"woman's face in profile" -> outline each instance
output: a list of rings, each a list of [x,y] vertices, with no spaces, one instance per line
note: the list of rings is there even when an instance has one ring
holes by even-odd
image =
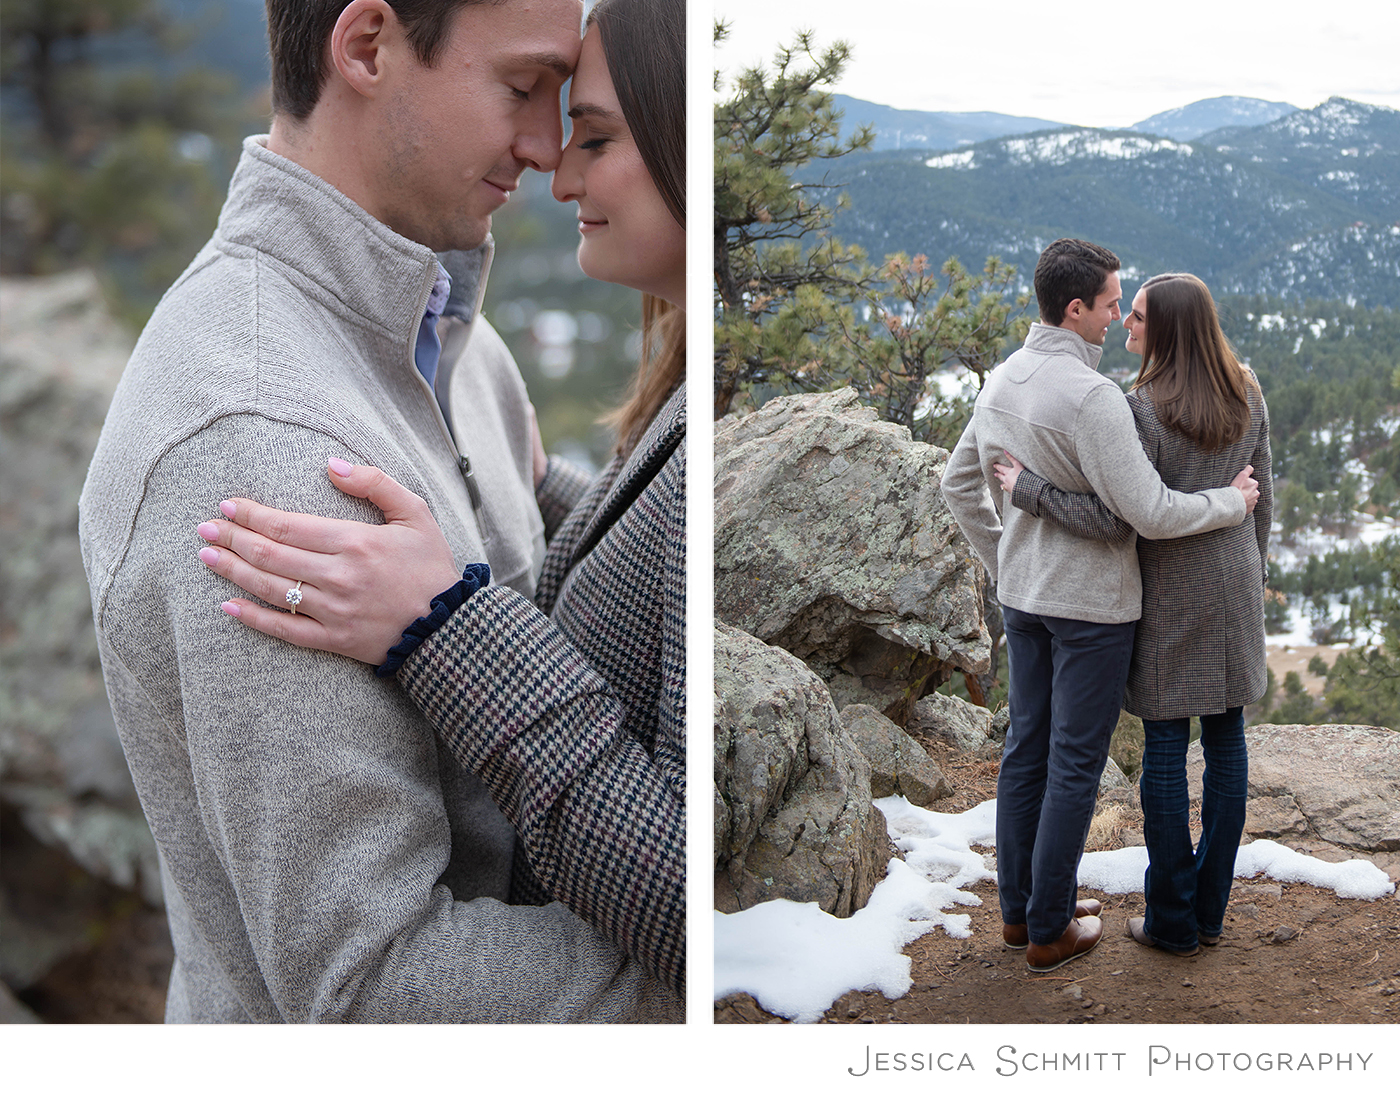
[[[625,120],[609,74],[597,26],[587,28],[570,92],[569,114],[574,126],[553,180],[552,191],[557,201],[577,201],[581,240],[577,257],[584,273],[596,279],[622,284],[652,294],[683,308],[685,279],[685,230],[671,214],[650,175]]]
[[[1125,347],[1130,353],[1142,355],[1146,332],[1146,318],[1147,298],[1145,289],[1139,289],[1133,300],[1130,314],[1124,317],[1123,323],[1128,332],[1128,338]]]

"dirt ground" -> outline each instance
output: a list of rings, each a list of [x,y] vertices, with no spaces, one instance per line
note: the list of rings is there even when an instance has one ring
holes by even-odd
[[[1010,951],[1001,944],[996,885],[986,881],[968,889],[983,900],[980,907],[954,909],[971,915],[972,937],[959,941],[937,928],[905,949],[912,959],[913,988],[902,998],[890,1000],[878,992],[851,992],[837,999],[821,1020],[828,1023],[1388,1023],[1400,1022],[1400,899],[1393,895],[1373,901],[1338,898],[1333,891],[1261,878],[1235,881],[1221,944],[1187,959],[1144,947],[1126,935],[1127,919],[1144,911],[1142,894],[1109,895],[1082,887],[1079,895],[1103,900],[1104,938],[1094,951],[1048,974],[1027,971],[1024,951]],[[994,795],[996,761],[954,757],[925,742],[957,791],[933,806],[940,812],[960,812]],[[1130,806],[1108,801],[1100,803],[1101,822],[1091,834],[1092,850],[1141,844],[1140,813]],[[749,995],[737,995],[715,1004],[716,1023],[774,1023],[783,1020],[763,1011]],[[1330,861],[1366,856],[1313,841],[1289,841],[1289,845]],[[1394,881],[1400,873],[1400,853],[1373,857]]]

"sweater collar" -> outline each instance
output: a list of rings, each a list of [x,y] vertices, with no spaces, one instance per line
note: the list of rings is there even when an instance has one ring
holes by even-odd
[[[1049,354],[1068,354],[1075,357],[1092,370],[1097,371],[1103,354],[1102,346],[1091,345],[1076,332],[1066,328],[1033,322],[1024,344],[1026,349]]]
[[[231,244],[249,247],[291,268],[323,289],[353,313],[389,331],[396,340],[406,341],[415,333],[438,270],[438,259],[429,248],[405,238],[376,219],[329,183],[294,162],[266,149],[266,135],[247,137],[219,221],[217,236]],[[446,312],[469,322],[477,310],[492,249],[490,240],[472,252],[449,252],[441,258],[453,281]]]

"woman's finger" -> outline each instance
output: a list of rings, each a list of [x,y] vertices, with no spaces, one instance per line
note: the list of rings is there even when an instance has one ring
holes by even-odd
[[[300,613],[294,616],[287,612],[273,610],[239,598],[222,603],[221,607],[224,612],[250,628],[259,632],[304,648],[325,649],[325,629],[319,622]]]
[[[265,571],[251,565],[233,551],[210,546],[199,550],[199,558],[207,567],[245,591],[270,604],[287,607],[288,611],[295,606],[299,614],[307,614],[314,618],[316,613],[315,587],[302,580],[298,587],[298,580]],[[298,593],[289,599],[289,593]]]
[[[219,507],[224,516],[240,527],[248,529],[273,542],[321,554],[335,553],[342,549],[347,530],[361,525],[354,521],[346,521],[282,510],[243,498],[233,498],[222,501]]]
[[[380,469],[372,467],[352,465],[343,460],[333,458],[328,461],[331,480],[342,492],[368,500],[383,512],[388,523],[405,523],[420,527],[425,519],[431,521],[430,511],[424,499],[406,488]]]
[[[236,555],[252,569],[270,575],[323,583],[332,562],[332,556],[277,542],[261,534],[225,520],[214,520],[200,524],[196,530],[201,537],[214,546]]]

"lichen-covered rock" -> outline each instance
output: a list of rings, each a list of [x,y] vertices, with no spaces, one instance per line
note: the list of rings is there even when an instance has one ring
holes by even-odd
[[[1327,725],[1280,726],[1264,725],[1245,729],[1249,761],[1248,833],[1261,837],[1309,834],[1333,844],[1365,852],[1400,850],[1400,732],[1378,727]],[[1199,800],[1204,759],[1199,740],[1188,749],[1188,780],[1193,798]]]
[[[845,731],[823,683],[795,657],[722,623],[715,628],[714,855],[716,908],[729,913],[775,898],[817,903],[827,912],[844,917],[864,906],[892,854],[883,815],[871,804],[869,764]]]
[[[849,390],[774,399],[749,416],[723,419],[715,428],[715,617],[814,664],[838,700],[866,701],[902,724],[917,697],[955,671],[985,672],[991,647],[982,620],[982,569],[945,506],[939,487],[947,452],[912,440],[906,428],[882,421]]]
[[[840,715],[842,724],[860,748],[871,767],[871,793],[876,799],[898,794],[913,804],[923,807],[952,792],[941,770],[920,744],[872,706],[856,704],[842,708]]]
[[[911,730],[931,735],[964,752],[979,751],[992,739],[993,714],[988,710],[971,704],[957,697],[934,692],[919,699],[912,709],[908,725]]]

